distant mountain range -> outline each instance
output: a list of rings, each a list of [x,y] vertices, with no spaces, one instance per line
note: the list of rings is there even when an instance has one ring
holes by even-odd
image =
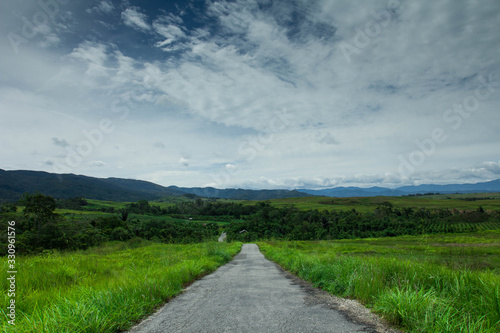
[[[123,201],[153,200],[169,196],[180,196],[188,194],[193,194],[204,197],[212,197],[242,200],[263,200],[293,197],[303,197],[311,195],[293,190],[257,190],[201,188],[183,188],[174,186],[166,187],[146,181],[116,178],[97,178],[71,174],[56,174],[38,171],[7,171],[0,169],[0,202],[9,202],[18,200],[25,193],[32,193],[37,192],[59,198],[83,197],[89,199]]]
[[[415,194],[436,193],[446,194],[459,193],[487,193],[500,192],[500,179],[496,180],[472,184],[431,185],[405,186],[392,189],[380,187],[361,188],[357,187],[338,187],[327,189],[317,190],[299,189],[298,191],[313,195],[335,197],[359,197],[382,196],[398,196]]]
[[[298,190],[262,190],[199,188],[186,188],[174,186],[165,187],[147,181],[116,178],[97,178],[71,174],[56,174],[38,171],[7,171],[0,169],[0,202],[16,201],[25,193],[31,193],[38,192],[58,198],[82,197],[92,199],[118,201],[137,201],[142,199],[153,200],[169,196],[179,196],[193,194],[202,197],[211,197],[240,200],[264,200],[294,197],[317,196],[344,197],[391,196],[397,196],[413,194],[434,193],[477,193],[500,192],[500,179],[492,181],[474,184],[405,186],[394,189],[379,187],[364,188],[354,187],[338,187],[329,189],[315,190],[302,189]]]

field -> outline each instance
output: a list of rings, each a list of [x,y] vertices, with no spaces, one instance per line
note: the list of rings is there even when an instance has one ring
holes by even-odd
[[[293,206],[301,210],[309,210],[316,209],[320,211],[327,210],[341,210],[345,211],[354,209],[360,212],[372,212],[382,203],[390,202],[396,208],[423,208],[432,210],[443,209],[456,209],[460,211],[473,211],[481,207],[487,211],[500,211],[500,193],[477,193],[473,194],[450,194],[418,196],[388,197],[355,197],[345,198],[323,197],[309,197],[274,199],[269,201],[274,207],[282,207]],[[86,211],[79,211],[64,209],[57,209],[56,213],[62,214],[67,216],[72,215],[96,215],[109,214],[99,211],[103,209],[110,208],[118,210],[126,207],[131,202],[118,202],[87,199],[89,205],[85,207]],[[167,197],[162,199],[151,201],[150,204],[162,208],[167,208],[179,203],[192,202],[193,200],[183,197]],[[239,202],[245,205],[254,205],[259,201],[244,201],[219,199],[215,202]],[[19,210],[24,209],[20,205]]]
[[[160,244],[133,239],[127,242],[108,243],[102,246],[83,251],[27,256],[18,258],[16,313],[16,326],[7,325],[6,310],[9,299],[7,295],[7,264],[5,260],[0,274],[2,290],[1,321],[2,332],[114,332],[126,329],[172,297],[181,292],[182,288],[194,280],[215,270],[218,266],[227,262],[241,249],[241,243],[226,244],[212,242],[189,245]]]
[[[382,202],[389,202],[396,208],[405,208],[409,207],[416,208],[439,209],[452,209],[472,211],[481,206],[487,211],[496,210],[500,210],[500,193],[486,193],[482,194],[460,194],[438,195],[419,196],[387,197],[363,197],[355,198],[311,197],[279,199],[270,200],[271,204],[278,207],[283,207],[292,205],[301,210],[315,209],[320,210],[349,210],[354,209],[360,212],[367,212],[374,211]]]
[[[131,203],[129,202],[123,202],[107,201],[90,199],[86,199],[89,205],[87,207],[90,209],[94,210],[98,210],[104,208],[111,208],[118,209],[125,208],[127,204]]]
[[[306,242],[262,242],[258,243],[261,250],[267,257],[293,273],[336,295],[357,299],[384,317],[391,323],[411,332],[498,332],[500,328],[500,230],[474,233],[394,237],[390,238]]]
[[[91,199],[86,199],[88,205],[84,206],[84,210],[65,209],[57,208],[54,213],[62,215],[69,219],[78,220],[89,220],[104,216],[115,216],[120,209],[127,209],[128,205],[133,204],[130,202],[122,202],[106,201]],[[206,220],[192,220],[187,216],[184,218],[174,218],[167,216],[155,217],[151,214],[129,214],[129,220],[139,220],[143,221],[148,220],[158,220],[174,222],[195,222],[206,223]],[[194,200],[184,197],[165,197],[165,198],[149,202],[152,206],[156,206],[162,209],[170,207],[180,203],[192,202]],[[114,209],[115,212],[111,213],[102,211],[108,209]],[[226,224],[229,222],[221,221],[211,221],[220,224]],[[216,202],[228,202],[228,200],[221,199]],[[19,205],[18,210],[21,211],[25,208]]]

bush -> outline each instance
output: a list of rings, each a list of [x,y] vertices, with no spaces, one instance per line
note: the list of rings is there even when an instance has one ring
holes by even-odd
[[[114,228],[111,233],[111,240],[122,241],[123,241],[127,240],[131,238],[131,236],[130,232],[126,229],[122,227],[116,227],[118,228]]]

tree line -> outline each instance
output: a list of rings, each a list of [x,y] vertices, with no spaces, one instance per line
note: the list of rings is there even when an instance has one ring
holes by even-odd
[[[474,231],[478,223],[489,221],[500,222],[500,212],[486,212],[481,206],[475,211],[462,211],[446,209],[435,210],[407,208],[396,208],[389,202],[381,203],[373,212],[359,212],[354,209],[346,211],[310,210],[300,210],[292,206],[278,208],[265,201],[249,205],[236,202],[221,202],[210,200],[197,199],[163,208],[151,204],[145,200],[140,200],[110,214],[94,215],[88,218],[81,214],[77,218],[65,217],[54,212],[56,207],[87,209],[88,202],[80,198],[59,200],[40,194],[26,194],[20,203],[25,208],[19,213],[15,204],[6,204],[0,207],[0,223],[6,231],[8,221],[16,220],[17,244],[20,253],[37,253],[47,249],[83,249],[109,241],[123,241],[136,237],[163,242],[181,243],[200,242],[209,239],[213,239],[223,231],[227,233],[228,240],[235,240],[247,242],[265,239],[302,240],[314,240],[395,236],[404,235],[415,235],[437,232],[436,224],[443,226],[439,230],[450,232]],[[5,253],[7,243],[6,232],[0,235],[0,252]]]

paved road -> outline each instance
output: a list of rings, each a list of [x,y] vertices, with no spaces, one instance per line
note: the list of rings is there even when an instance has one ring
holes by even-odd
[[[351,322],[340,313],[332,309],[325,303],[313,301],[304,288],[290,279],[273,263],[266,259],[255,244],[245,244],[239,254],[229,263],[191,285],[186,292],[173,299],[156,313],[129,331],[135,333],[184,332],[249,332],[253,333],[268,332],[373,332],[372,328]]]

